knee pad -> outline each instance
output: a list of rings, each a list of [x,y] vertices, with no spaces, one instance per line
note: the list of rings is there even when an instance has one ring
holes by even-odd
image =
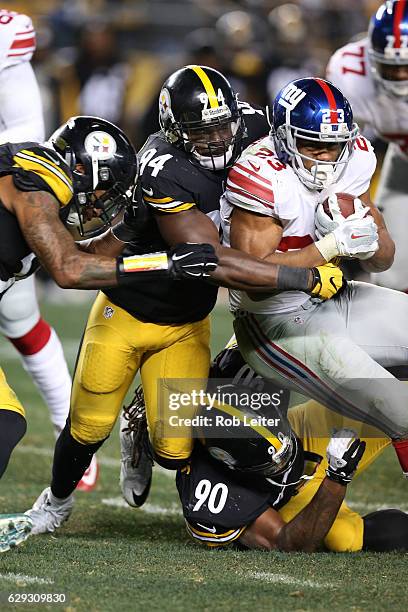
[[[34,277],[30,277],[16,283],[5,293],[0,302],[0,329],[4,335],[10,338],[18,338],[26,334],[33,328],[40,318],[39,308],[35,291],[34,281]]]

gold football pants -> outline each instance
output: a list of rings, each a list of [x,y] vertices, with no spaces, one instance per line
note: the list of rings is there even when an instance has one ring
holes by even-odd
[[[366,449],[357,469],[355,477],[365,470],[379,455],[390,442],[389,438],[384,438],[381,432],[369,426],[342,416],[327,409],[313,400],[289,409],[288,416],[294,430],[302,440],[304,449],[321,455],[324,459],[319,466],[313,479],[303,486],[297,495],[291,498],[279,511],[285,522],[289,522],[311,501],[325,476],[325,471],[327,467],[326,450],[333,429],[337,430],[346,427],[355,430],[360,438],[366,440]],[[325,539],[325,545],[330,551],[343,552],[361,551],[363,544],[364,523],[361,516],[349,508],[347,504],[343,502],[335,520]]]
[[[23,407],[19,400],[14,392],[8,384],[4,373],[1,367],[0,369],[0,409],[10,410],[18,413],[25,417],[25,412]]]
[[[205,386],[208,375],[210,360],[210,329],[208,317],[202,321],[177,325],[161,325],[137,320],[123,309],[110,302],[104,294],[100,292],[91,310],[83,340],[74,377],[70,413],[72,436],[81,444],[90,444],[103,440],[110,434],[124,401],[127,392],[138,370],[140,370],[144,393],[150,439],[157,454],[166,459],[187,459],[192,451],[191,427],[177,427],[177,431],[168,436],[169,406],[158,403],[160,390],[159,382],[168,379],[200,379]]]

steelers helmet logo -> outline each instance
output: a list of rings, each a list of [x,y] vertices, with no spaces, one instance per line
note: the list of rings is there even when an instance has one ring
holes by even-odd
[[[164,87],[161,91],[159,98],[159,111],[163,118],[165,118],[168,116],[172,116],[170,96],[169,91],[165,88]]]
[[[237,463],[235,459],[225,450],[218,447],[209,447],[208,450],[211,456],[218,460],[223,462],[227,465],[232,468]]]
[[[84,143],[85,149],[90,156],[101,160],[105,160],[113,157],[117,149],[117,145],[115,140],[109,133],[102,131],[94,131],[87,135]]]

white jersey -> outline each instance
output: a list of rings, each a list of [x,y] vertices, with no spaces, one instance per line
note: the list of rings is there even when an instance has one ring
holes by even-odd
[[[221,199],[221,218],[224,245],[229,246],[230,224],[231,214],[234,206],[278,219],[283,229],[282,238],[275,252],[283,252],[304,248],[315,241],[315,212],[317,205],[333,193],[346,192],[358,197],[367,191],[376,166],[376,159],[372,146],[366,138],[360,136],[356,141],[352,157],[339,181],[322,191],[309,190],[300,180],[291,167],[280,162],[277,158],[271,138],[267,136],[247,148],[231,169],[228,176],[226,190]],[[309,299],[309,295],[301,291],[276,291],[265,299],[253,302],[244,291],[230,290],[230,302],[232,310],[242,310],[262,314],[281,313],[296,309]]]
[[[0,14],[0,142],[44,141],[44,126],[40,93],[39,88],[30,61],[35,50],[35,31],[31,20],[28,16],[1,9]]]
[[[371,127],[381,139],[396,143],[404,154],[408,156],[408,121],[407,102],[387,94],[377,83],[370,68],[368,53],[368,38],[347,45],[336,51],[330,60],[327,69],[327,78],[342,91],[351,104],[355,120],[362,127]]]

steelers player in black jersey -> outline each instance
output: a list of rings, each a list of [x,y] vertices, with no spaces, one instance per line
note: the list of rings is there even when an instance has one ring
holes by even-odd
[[[285,418],[285,400],[277,402],[280,390],[254,373],[244,361],[234,339],[213,361],[210,382],[217,383],[218,397],[239,398],[234,405],[220,403],[210,410],[203,408],[199,415],[196,443],[190,461],[177,475],[177,484],[188,534],[195,540],[211,547],[220,547],[235,543],[245,547],[272,550],[313,552],[322,549],[340,552],[408,550],[408,514],[397,509],[380,510],[363,516],[352,510],[344,500],[348,483],[370,465],[390,442],[381,431],[339,415],[312,401],[290,408]],[[258,399],[262,396],[264,403],[260,408]],[[266,405],[267,394],[271,402]]]
[[[51,276],[61,287],[86,289],[113,286],[139,276],[136,272],[150,268],[145,256],[128,262],[124,257],[114,257],[122,252],[123,244],[109,232],[78,245],[66,227],[78,225],[81,235],[96,235],[108,227],[127,202],[126,191],[132,187],[137,174],[137,159],[135,150],[123,132],[108,121],[92,117],[77,117],[71,119],[56,132],[47,145],[30,142],[15,144],[8,143],[0,146],[0,297],[17,281],[34,272],[40,262]],[[23,407],[7,383],[3,372],[0,367],[0,477],[5,472],[12,450],[25,433],[26,425]],[[11,519],[9,515],[0,519],[0,552],[25,539],[30,522],[27,517]],[[156,254],[155,269],[159,260],[162,271],[150,271],[149,275],[172,273],[181,266],[179,262],[172,264],[166,254]],[[194,270],[199,268],[195,257]],[[188,257],[181,260],[184,266]],[[93,217],[92,228],[88,225]]]
[[[239,102],[229,83],[221,73],[209,68],[192,65],[178,70],[165,81],[159,97],[160,132],[149,137],[139,154],[140,177],[134,193],[134,206],[127,209],[123,221],[112,230],[119,242],[129,242],[124,254],[130,259],[134,255],[166,250],[180,243],[209,243],[216,252],[218,264],[207,280],[173,281],[165,278],[158,282],[140,282],[137,289],[128,286],[104,289],[97,298],[91,311],[85,331],[74,377],[69,422],[57,442],[51,487],[45,489],[29,512],[34,524],[33,533],[53,531],[69,516],[73,503],[72,493],[95,452],[109,435],[123,404],[124,397],[138,370],[141,374],[147,408],[148,427],[155,458],[164,468],[175,469],[187,462],[192,449],[191,427],[180,427],[176,435],[168,430],[168,407],[161,394],[169,379],[191,381],[205,385],[210,363],[209,337],[210,329],[208,316],[216,301],[217,285],[267,292],[276,287],[293,288],[300,285],[327,298],[334,294],[342,284],[341,273],[334,268],[330,272],[338,288],[331,283],[324,267],[311,272],[292,268],[283,268],[220,245],[218,226],[219,203],[228,169],[246,145],[267,133],[269,128],[263,111]],[[145,456],[139,490],[136,474],[129,478],[127,459],[122,463],[122,490],[128,503],[139,507],[146,498],[150,484],[151,465]],[[138,240],[133,239],[135,226],[139,232]]]

